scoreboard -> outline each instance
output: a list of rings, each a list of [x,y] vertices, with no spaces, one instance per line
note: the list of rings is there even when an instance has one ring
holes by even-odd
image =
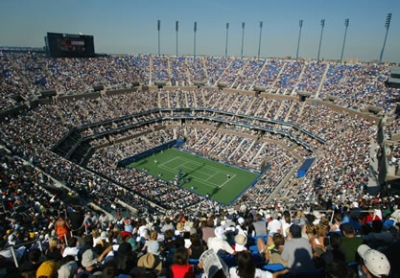
[[[93,36],[87,35],[64,34],[60,33],[47,33],[47,35],[45,38],[46,48],[46,52],[49,57],[93,57],[95,56]]]

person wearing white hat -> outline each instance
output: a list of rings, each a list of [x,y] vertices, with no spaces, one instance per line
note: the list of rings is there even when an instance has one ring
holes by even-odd
[[[382,253],[376,250],[370,248],[368,245],[363,244],[358,247],[357,251],[360,256],[362,260],[360,267],[361,271],[369,278],[380,277],[384,277],[390,275],[390,264],[386,256]],[[359,276],[362,277],[362,275]]]
[[[224,238],[225,233],[225,229],[221,226],[219,226],[214,229],[215,237],[209,237],[207,245],[209,249],[213,249],[219,256],[224,257],[227,253],[233,255],[237,254],[236,253],[236,252]]]

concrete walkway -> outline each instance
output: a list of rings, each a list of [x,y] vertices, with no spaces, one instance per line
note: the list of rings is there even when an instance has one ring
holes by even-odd
[[[371,195],[375,196],[376,195],[380,192],[378,169],[378,162],[376,156],[376,152],[378,145],[376,141],[377,140],[371,139],[370,149],[369,151],[370,155],[369,178],[367,188],[367,192]]]

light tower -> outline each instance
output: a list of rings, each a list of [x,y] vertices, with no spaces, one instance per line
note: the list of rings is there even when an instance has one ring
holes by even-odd
[[[175,28],[176,26],[175,30],[176,28],[176,56],[178,56],[178,35],[179,25],[179,21],[176,21]]]
[[[196,38],[197,26],[197,22],[194,22],[194,62],[195,64],[196,56]]]
[[[261,41],[262,33],[262,31],[263,23],[261,20],[259,25],[260,27],[259,43],[258,52],[258,60],[260,57]]]
[[[242,37],[241,52],[241,58],[243,58],[243,54],[244,40],[244,36],[245,22],[242,22]]]
[[[321,23],[321,30],[320,39],[318,51],[317,59],[319,62],[320,55],[321,45],[322,43],[323,31],[325,23],[325,19],[322,19],[320,25]]]
[[[225,53],[225,57],[227,57],[228,49],[228,37],[229,23],[226,23],[226,42]]]
[[[344,51],[346,39],[348,26],[349,26],[349,19],[345,19],[345,30],[343,43],[342,48],[340,60],[342,63],[343,59]]]
[[[296,55],[296,60],[298,59],[299,49],[300,44],[301,32],[303,24],[303,20],[299,20],[299,32],[298,41]]]
[[[380,56],[380,63],[382,63],[383,56],[386,43],[387,38],[390,25],[392,13],[388,13],[386,18],[385,25],[384,27],[386,28],[386,32],[383,45]]]
[[[159,19],[157,24],[158,36],[158,55],[160,55],[160,30],[161,22]]]

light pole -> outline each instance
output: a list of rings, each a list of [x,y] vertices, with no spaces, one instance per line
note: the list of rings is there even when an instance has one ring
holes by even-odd
[[[242,37],[241,52],[241,58],[243,58],[243,54],[244,40],[244,36],[245,22],[242,22]]]
[[[349,19],[345,19],[345,31],[343,43],[342,48],[340,60],[342,63],[343,59],[344,51],[346,39],[348,26],[349,26]]]
[[[323,31],[325,23],[325,19],[322,19],[321,22],[321,30],[320,39],[319,46],[318,50],[317,61],[319,61],[320,55],[321,46],[322,42]]]
[[[196,56],[196,38],[197,26],[197,22],[194,22],[194,62],[195,64]]]
[[[384,40],[384,43],[381,51],[380,58],[380,63],[382,63],[383,56],[386,43],[387,38],[390,25],[392,13],[388,13],[387,15],[385,24],[386,32]]]
[[[178,35],[179,25],[179,21],[176,21],[175,30],[176,28],[176,56],[178,56]]]
[[[227,57],[228,49],[228,37],[229,23],[226,23],[226,42],[225,53],[225,57]]]
[[[158,34],[158,55],[160,55],[160,30],[161,22],[159,19],[157,24]]]
[[[298,41],[296,55],[296,60],[298,59],[299,49],[300,44],[301,32],[303,24],[303,20],[299,20],[299,32]]]
[[[262,33],[262,31],[263,23],[261,20],[259,25],[260,27],[259,43],[258,52],[258,60],[260,57],[261,41]]]

